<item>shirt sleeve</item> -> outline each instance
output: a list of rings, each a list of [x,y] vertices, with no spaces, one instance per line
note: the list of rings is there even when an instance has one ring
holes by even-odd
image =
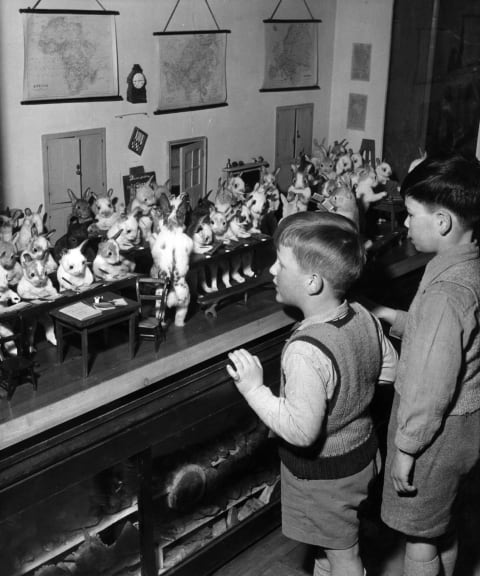
[[[408,349],[401,353],[402,373],[397,385],[400,395],[400,402],[397,416],[398,420],[395,441],[396,446],[405,453],[415,454],[428,446],[440,428],[456,391],[458,377],[461,370],[462,358],[463,323],[458,309],[445,293],[438,292],[430,292],[419,307],[416,330],[408,344]]]
[[[284,398],[275,396],[268,387],[262,386],[250,391],[245,397],[248,403],[261,419],[274,433],[295,446],[308,446],[315,442],[320,434],[327,407],[327,402],[333,393],[333,386],[335,381],[334,370],[330,359],[317,348],[305,342],[293,343],[288,346],[283,359],[283,366],[285,378]]]
[[[373,317],[377,325],[378,332],[382,353],[382,364],[380,374],[378,380],[379,383],[394,383],[396,376],[396,372],[398,360],[398,355],[393,345],[389,339],[384,333],[380,322],[374,315]]]
[[[401,339],[403,335],[406,321],[408,314],[406,311],[401,310],[397,310],[396,318],[390,329],[390,336],[396,338]]]

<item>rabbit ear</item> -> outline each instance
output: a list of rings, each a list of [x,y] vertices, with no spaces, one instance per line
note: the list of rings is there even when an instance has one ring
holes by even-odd
[[[123,231],[123,228],[120,228],[115,234],[115,235],[111,237],[111,240],[115,240],[120,236]]]
[[[67,193],[72,203],[76,202],[78,199],[72,189],[67,189]]]

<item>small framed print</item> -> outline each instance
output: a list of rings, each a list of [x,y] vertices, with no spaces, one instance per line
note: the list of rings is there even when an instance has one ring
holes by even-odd
[[[369,81],[370,79],[371,55],[372,45],[364,43],[354,43],[352,50],[351,80]]]
[[[350,93],[349,95],[347,125],[347,129],[364,131],[365,129],[367,105],[367,95]]]
[[[148,137],[148,134],[137,127],[134,127],[128,146],[128,148],[140,156],[142,154]]]

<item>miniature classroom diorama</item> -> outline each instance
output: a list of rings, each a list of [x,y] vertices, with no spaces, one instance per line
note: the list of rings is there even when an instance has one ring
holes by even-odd
[[[194,308],[203,309],[206,314],[216,315],[218,304],[233,297],[245,297],[253,288],[270,283],[269,268],[274,259],[272,236],[281,218],[298,211],[315,210],[337,212],[354,221],[369,248],[378,235],[368,224],[371,206],[390,217],[391,232],[397,230],[396,213],[404,209],[390,165],[359,151],[354,153],[344,140],[328,146],[315,140],[312,155],[302,154],[291,167],[293,181],[286,191],[280,191],[275,181],[278,171],[270,170],[267,162],[262,162],[258,181],[250,185],[238,174],[219,179],[217,191],[211,191],[192,208],[187,194],[173,194],[167,183],[158,186],[153,176],[129,190],[129,197],[122,203],[111,188],[104,195],[89,190],[84,197],[78,197],[70,190],[65,191],[71,203],[67,232],[52,245],[50,239],[54,231],[46,229],[42,208],[5,208],[0,214],[0,392],[10,400],[17,385],[26,380],[36,387],[34,356],[39,338],[58,348],[57,361],[62,362],[64,331],[81,332],[83,355],[88,356],[88,333],[124,320],[129,322],[130,357],[135,354],[136,336],[160,342],[170,322],[183,328]],[[127,298],[117,292],[127,285],[134,287],[134,297]],[[83,376],[88,375],[88,362],[84,357]]]

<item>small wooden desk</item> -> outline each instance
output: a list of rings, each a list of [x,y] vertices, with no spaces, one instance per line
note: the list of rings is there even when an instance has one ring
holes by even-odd
[[[129,326],[129,350],[130,360],[135,356],[135,340],[136,317],[139,312],[139,304],[135,301],[111,292],[105,292],[101,294],[104,302],[113,300],[117,298],[122,298],[126,301],[125,305],[117,306],[113,309],[102,310],[100,315],[83,320],[79,320],[61,311],[61,309],[56,309],[50,312],[54,320],[57,340],[57,359],[58,363],[62,363],[64,358],[64,338],[67,333],[79,333],[81,337],[82,363],[82,375],[85,379],[88,375],[89,367],[88,334],[95,332],[128,320]],[[91,296],[84,299],[87,304],[93,304],[95,298]]]

